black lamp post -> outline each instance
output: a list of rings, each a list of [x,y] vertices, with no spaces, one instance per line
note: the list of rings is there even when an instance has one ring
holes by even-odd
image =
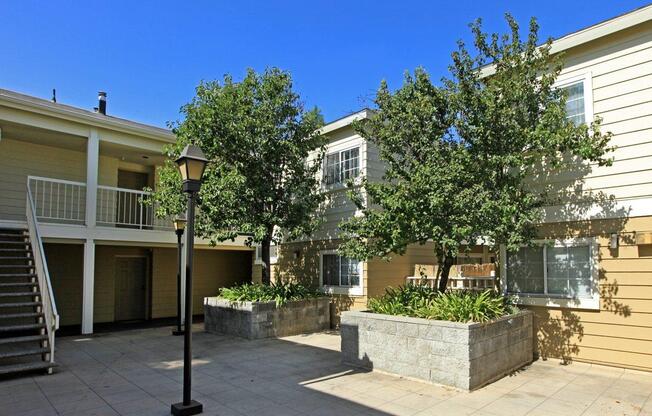
[[[203,174],[208,161],[199,147],[192,145],[187,145],[176,162],[179,168],[183,181],[182,191],[188,194],[187,213],[186,254],[186,267],[184,345],[184,369],[183,402],[171,404],[171,414],[178,416],[186,416],[202,413],[203,407],[201,403],[191,399],[191,384],[192,354],[191,345],[192,323],[192,280],[194,233],[194,212],[196,195],[200,189]]]
[[[176,329],[172,331],[172,334],[176,336],[183,335],[182,325],[181,318],[182,315],[181,310],[181,273],[182,251],[182,237],[184,233],[186,222],[185,218],[175,218],[174,223],[175,233],[177,237],[177,252],[178,256],[177,283],[177,325]]]

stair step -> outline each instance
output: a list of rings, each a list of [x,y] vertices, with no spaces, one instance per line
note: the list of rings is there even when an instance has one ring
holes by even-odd
[[[27,342],[44,341],[48,339],[48,337],[45,333],[41,335],[34,335],[22,336],[14,337],[0,338],[0,345],[5,344],[11,344]]]
[[[40,292],[9,292],[5,293],[0,293],[0,298],[7,297],[25,297],[29,296],[31,297],[36,296],[40,296]]]
[[[0,240],[0,244],[17,245],[28,245],[31,243],[28,241],[23,241],[5,240]]]
[[[28,238],[29,236],[28,234],[20,233],[0,233],[0,237],[21,238]]]
[[[0,261],[11,260],[31,260],[32,258],[28,256],[0,256]]]
[[[0,252],[22,253],[30,253],[32,252],[31,247],[29,248],[12,248],[0,247]]]
[[[11,303],[0,303],[0,308],[4,308],[23,307],[33,307],[42,306],[42,302],[15,302]]]
[[[12,265],[2,264],[1,266],[0,264],[0,268],[33,268],[36,266],[32,265],[22,265],[20,264],[16,265]]]
[[[26,324],[16,325],[0,326],[0,332],[19,331],[25,330],[36,329],[44,328],[47,326],[43,323],[37,323],[35,324]]]
[[[17,364],[4,366],[0,366],[0,374],[8,374],[39,370],[44,370],[52,368],[57,366],[57,364],[48,362],[38,361],[39,362]]]
[[[38,283],[36,282],[16,282],[12,283],[0,283],[0,288],[15,287],[34,287],[38,285]]]
[[[5,277],[36,277],[38,276],[34,273],[0,273],[0,278]]]
[[[4,314],[0,314],[0,320],[3,319],[9,319],[30,318],[36,318],[44,316],[44,314],[39,312],[36,312],[32,313],[26,313]]]
[[[47,353],[51,352],[49,348],[33,348],[31,349],[26,349],[18,351],[4,352],[0,352],[0,359],[7,358],[24,357],[22,356],[38,355]]]

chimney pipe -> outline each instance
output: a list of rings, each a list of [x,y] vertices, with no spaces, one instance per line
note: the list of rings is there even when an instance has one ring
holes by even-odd
[[[98,112],[103,115],[106,115],[106,101],[107,93],[103,91],[99,91],[98,94],[99,105],[98,108]]]

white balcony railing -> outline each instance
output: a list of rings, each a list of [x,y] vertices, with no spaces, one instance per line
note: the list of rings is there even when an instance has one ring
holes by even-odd
[[[168,230],[172,228],[171,220],[158,218],[154,215],[155,207],[144,203],[152,196],[147,192],[123,188],[98,185],[97,192],[96,225],[104,227],[127,228],[145,230]],[[86,183],[49,178],[30,176],[28,180],[28,187],[34,201],[35,216],[39,222],[73,224],[84,225],[86,221]]]
[[[35,209],[35,216],[41,222],[50,222],[76,224],[84,224],[85,220],[86,183],[32,176],[28,176],[28,189],[32,196]]]
[[[151,198],[150,193],[142,191],[106,186],[98,186],[97,195],[97,216],[96,221],[98,226],[112,226],[121,228],[154,229],[171,229],[171,221],[157,218],[154,214],[155,210],[153,205],[144,203]]]

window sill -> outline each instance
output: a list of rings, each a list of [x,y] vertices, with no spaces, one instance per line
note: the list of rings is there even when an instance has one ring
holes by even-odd
[[[579,299],[577,298],[559,298],[542,295],[521,295],[508,293],[507,295],[512,296],[517,305],[550,307],[555,308],[579,309],[596,310],[600,310],[600,302],[599,297]]]
[[[351,287],[329,286],[322,286],[321,289],[324,293],[330,294],[334,294],[354,296],[363,296],[363,287]]]

